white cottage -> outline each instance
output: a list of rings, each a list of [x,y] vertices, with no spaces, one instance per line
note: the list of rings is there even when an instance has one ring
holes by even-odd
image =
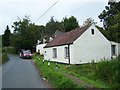
[[[115,58],[120,55],[120,43],[115,43],[117,42],[110,41],[111,43],[111,52],[112,58]]]
[[[40,55],[43,55],[44,53],[45,52],[43,47],[47,44],[45,42],[44,44],[40,44],[36,45],[36,52],[40,53]]]
[[[88,28],[89,27],[84,27],[73,30],[69,32],[63,34],[56,37],[44,47],[45,49],[44,59],[57,62],[73,64],[79,64],[88,63],[94,60],[96,62],[100,61],[102,59],[106,59],[110,60],[112,56],[111,47],[111,42],[104,37],[102,33],[93,25],[92,25]]]
[[[47,41],[44,37],[43,42],[42,44],[40,40],[37,40],[36,51],[37,52],[41,54],[39,55],[43,55],[44,53],[45,52],[43,47],[47,44],[46,41]],[[49,37],[48,43],[49,42],[53,40],[53,37]]]

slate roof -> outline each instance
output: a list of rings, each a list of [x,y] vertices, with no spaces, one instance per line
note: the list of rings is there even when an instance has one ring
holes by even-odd
[[[71,44],[79,37],[89,28],[87,27],[81,27],[83,28],[78,28],[69,32],[67,32],[63,34],[56,37],[43,48],[45,48],[57,46],[59,46]]]

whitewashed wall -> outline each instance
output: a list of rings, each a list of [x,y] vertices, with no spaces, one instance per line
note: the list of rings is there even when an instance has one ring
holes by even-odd
[[[52,61],[64,63],[68,63],[68,59],[65,58],[65,55],[64,48],[68,46],[66,45],[62,46],[59,46],[47,48],[45,48],[46,53],[44,55],[44,59],[49,60],[49,58],[51,62]],[[56,48],[57,50],[57,58],[53,58],[53,48]]]
[[[39,52],[40,54],[44,54],[44,48],[43,47],[47,44],[40,44],[36,46],[36,52]],[[40,49],[40,53],[39,51]]]
[[[92,25],[89,29],[82,34],[83,35],[79,37],[74,43],[74,63],[78,64],[81,63],[87,63],[92,61],[93,59],[96,63],[97,62],[104,58],[109,59],[111,59],[111,46],[109,41],[104,37],[100,31]],[[91,29],[94,29],[94,35],[91,34]]]
[[[75,42],[74,40],[74,43],[70,45],[70,64],[78,64],[89,63],[94,60],[96,62],[100,61],[102,59],[106,59],[110,60],[111,58],[111,44],[103,35],[93,24],[89,29],[82,34]],[[65,53],[64,48],[69,45],[65,45],[63,46],[59,46],[55,47],[45,48],[46,54],[44,54],[44,58],[47,60],[51,59],[50,60],[52,61],[65,63],[69,63],[68,59],[65,59]],[[57,58],[53,58],[53,48],[57,48]],[[91,34],[91,29],[94,29],[94,35]]]
[[[120,55],[120,42],[118,45],[118,55]]]
[[[111,41],[111,45],[116,45],[116,50],[115,48],[116,56],[120,55],[120,43],[118,43]]]
[[[74,45],[72,43],[70,46],[70,64],[76,64],[74,57],[75,58],[74,48]]]

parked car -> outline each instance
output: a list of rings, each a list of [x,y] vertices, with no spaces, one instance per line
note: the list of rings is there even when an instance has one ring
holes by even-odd
[[[32,54],[30,50],[21,50],[20,55],[21,58],[30,58],[31,59],[32,58]]]

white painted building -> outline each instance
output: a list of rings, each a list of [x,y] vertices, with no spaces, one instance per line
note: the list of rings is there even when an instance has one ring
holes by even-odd
[[[106,39],[100,31],[93,25],[88,28],[87,27],[79,28],[63,34],[56,37],[44,47],[45,50],[44,59],[57,62],[73,64],[78,64],[89,63],[94,60],[96,62],[101,61],[101,59],[106,59],[110,60],[113,55],[114,49],[117,50],[118,50],[118,48],[114,47],[112,51],[111,46],[112,45],[110,41]],[[118,52],[119,51],[115,52],[118,53]],[[115,54],[118,55],[120,54]]]
[[[112,58],[115,58],[120,55],[120,43],[118,43],[111,41],[111,50],[112,54],[111,52]]]
[[[43,55],[45,51],[44,52],[44,48],[43,47],[47,44],[43,43],[45,44],[40,44],[36,45],[36,52],[40,53],[40,55]]]

